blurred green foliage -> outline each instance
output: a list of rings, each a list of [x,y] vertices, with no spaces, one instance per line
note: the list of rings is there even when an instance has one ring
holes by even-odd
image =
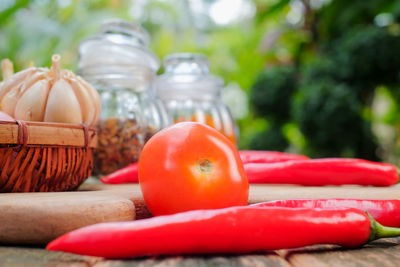
[[[314,81],[312,84],[305,84],[300,87],[294,105],[293,115],[295,120],[298,124],[301,131],[307,139],[307,144],[306,148],[307,154],[317,157],[336,156],[361,157],[373,160],[377,160],[375,153],[377,145],[371,133],[371,127],[370,123],[361,117],[361,103],[354,92],[351,87],[343,83],[336,82],[331,79],[327,78]]]
[[[290,98],[296,90],[296,75],[294,67],[290,66],[278,66],[278,67],[266,69],[260,73],[252,87],[252,91],[250,93],[250,100],[253,105],[256,115],[266,117],[269,121],[273,121],[276,123],[281,123],[287,121],[290,117],[290,111],[291,105]]]
[[[284,151],[288,147],[289,143],[287,139],[284,135],[282,131],[282,125],[278,123],[271,121],[267,129],[268,130],[258,132],[250,141],[249,145],[252,149],[257,150],[265,150],[265,148],[275,151]]]
[[[397,1],[349,1],[335,0],[316,10],[309,8],[302,30],[308,32],[309,36],[307,40],[297,44],[299,49],[293,54],[290,63],[285,62],[285,68],[295,68],[295,73],[281,71],[281,65],[267,67],[259,73],[250,93],[255,115],[264,117],[269,121],[279,118],[286,120],[280,120],[281,130],[285,130],[285,123],[295,124],[305,141],[297,150],[313,157],[358,157],[373,160],[386,160],[390,158],[379,143],[373,128],[374,120],[372,105],[376,96],[376,88],[384,86],[390,93],[392,98],[397,99],[399,93],[400,73],[400,54],[399,15],[398,11],[400,6]],[[269,134],[269,138],[277,137],[275,141],[261,142],[250,142],[251,148],[264,149],[274,149],[274,143],[283,144],[281,136]],[[292,142],[290,135],[286,135],[288,145],[280,149],[289,150]],[[257,138],[271,129],[268,127],[253,135]],[[270,73],[276,80],[267,79],[266,73]],[[392,146],[396,146],[394,138],[391,142]],[[397,118],[393,124],[399,123]],[[310,2],[302,1],[306,5]],[[276,124],[269,126],[276,128]],[[390,154],[395,150],[390,149]]]
[[[173,0],[164,1],[154,0],[96,0],[90,1],[68,0],[5,0],[0,3],[0,58],[9,58],[15,62],[16,70],[24,69],[32,61],[39,66],[49,66],[52,53],[61,53],[63,66],[77,71],[78,45],[85,38],[97,33],[100,25],[106,19],[119,18],[141,23],[151,34],[151,49],[162,59],[171,52],[203,52],[209,57],[212,72],[224,78],[226,83],[235,82],[248,93],[251,109],[247,117],[238,120],[240,131],[240,148],[284,150],[306,154],[313,157],[332,156],[347,156],[371,159],[393,160],[393,155],[397,155],[395,136],[375,130],[383,125],[388,132],[396,132],[395,126],[399,123],[397,101],[400,95],[399,84],[400,56],[400,2],[396,0],[289,0],[252,0],[256,10],[253,19],[245,19],[226,25],[216,25],[205,19],[200,19],[190,12],[189,4],[197,1]],[[205,6],[217,0],[203,0]],[[390,104],[390,108],[380,111],[381,107]]]

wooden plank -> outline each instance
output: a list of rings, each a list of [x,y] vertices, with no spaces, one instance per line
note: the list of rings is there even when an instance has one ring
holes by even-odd
[[[16,125],[4,124],[0,124],[0,144],[14,144],[18,142],[18,126]]]
[[[392,266],[397,267],[400,259],[400,247],[397,239],[387,239],[380,241],[376,241],[362,248],[352,249],[346,249],[338,247],[328,246],[313,246],[305,248],[278,252],[279,254],[272,253],[264,254],[237,255],[191,256],[159,257],[144,257],[136,259],[110,260],[95,257],[83,256],[59,252],[51,252],[38,248],[6,247],[0,247],[0,266],[84,266],[107,267],[112,266],[116,267],[141,266],[253,266],[266,266],[287,267],[291,266],[298,267],[314,266],[329,267],[344,266],[357,267],[361,266],[370,267]]]
[[[54,266],[61,267],[66,266],[83,267],[94,266],[98,262],[100,262],[103,258],[83,256],[59,252],[50,252],[40,248],[7,247],[2,246],[4,247],[0,247],[0,266],[11,266],[15,267],[22,266],[45,266],[50,267]]]
[[[84,184],[80,187],[80,190],[93,191],[100,191],[107,192],[107,194],[114,195],[125,198],[130,200],[134,203],[136,212],[136,219],[143,219],[148,218],[152,216],[145,203],[139,184],[122,184],[112,185],[102,184],[95,180],[95,182],[91,178],[92,183],[88,183]]]
[[[397,185],[389,187],[374,187],[352,186],[332,186],[318,187],[283,185],[251,185],[250,190],[249,203],[256,203],[274,200],[292,199],[301,198],[344,198],[367,199],[400,199],[400,185]]]
[[[362,248],[354,249],[346,249],[338,247],[324,246],[318,246],[295,250],[287,252],[285,257],[292,266],[299,267],[313,266],[326,267],[346,266],[353,267],[363,266],[368,267],[379,267],[383,266],[388,267],[395,267],[399,266],[400,260],[400,252],[399,239],[386,239],[382,240],[379,240],[367,245]]]
[[[138,259],[116,260],[104,260],[96,263],[94,267],[119,267],[142,266],[156,267],[179,266],[185,267],[200,266],[227,266],[248,267],[259,266],[282,267],[290,267],[289,263],[274,253],[271,253],[266,255],[235,255],[197,256],[175,257],[142,258]]]
[[[56,124],[27,122],[28,140],[28,145],[55,145],[83,147],[85,144],[85,139],[84,130],[78,126],[61,124]],[[14,124],[0,124],[0,144],[18,144],[18,125]],[[89,147],[96,147],[97,143],[97,135],[95,135],[95,130],[91,129],[89,131],[90,140]]]
[[[278,255],[271,253],[264,255],[226,255],[204,256],[148,257],[135,259],[115,260],[109,260],[97,257],[91,257],[59,252],[47,251],[45,249],[37,248],[7,247],[0,247],[0,266],[46,266],[50,267],[55,266],[68,266],[85,267],[89,266],[100,267],[150,266],[155,266],[159,267],[166,266],[185,266],[189,267],[196,266],[241,266],[248,267],[259,266],[282,267],[290,267],[290,264]]]
[[[6,247],[0,247],[0,266],[85,266],[106,267],[113,266],[117,267],[134,266],[242,266],[278,266],[286,267],[293,266],[297,267],[314,266],[328,267],[343,266],[357,267],[361,266],[372,267],[390,266],[397,267],[400,259],[400,248],[398,239],[386,239],[381,241],[376,241],[362,248],[354,249],[344,249],[339,247],[327,246],[314,246],[300,249],[281,251],[276,254],[272,252],[267,254],[233,255],[198,256],[156,257],[144,257],[136,259],[115,260],[111,260],[95,257],[83,256],[59,252],[50,252],[40,248]]]
[[[129,199],[112,194],[108,194],[103,192],[59,192],[57,193],[12,193],[0,194],[0,243],[11,244],[46,244],[50,241],[63,234],[72,230],[85,226],[101,222],[124,221],[135,220],[135,208],[133,204]]]
[[[29,126],[28,130],[29,134],[28,143],[31,144],[54,145],[72,146],[76,146],[83,147],[85,143],[84,131],[82,129],[66,128],[62,128],[42,126]],[[95,147],[97,143],[97,135],[94,135],[94,131],[92,130],[89,132],[95,137],[90,139],[89,147]]]
[[[314,246],[301,249],[282,251],[278,254],[270,253],[264,255],[260,254],[242,255],[229,255],[170,257],[144,257],[136,259],[115,260],[111,260],[95,257],[83,256],[59,252],[50,252],[40,248],[8,247],[0,247],[0,266],[85,266],[106,267],[113,266],[117,267],[134,266],[230,266],[257,266],[286,267],[293,266],[297,267],[314,266],[329,267],[344,266],[357,267],[361,266],[372,267],[390,266],[397,267],[400,259],[400,247],[397,239],[387,239],[380,241],[376,241],[362,248],[354,249],[345,249],[337,247],[327,246]]]
[[[86,225],[104,221],[131,220],[136,216],[136,220],[151,217],[143,198],[139,184],[107,185],[99,184],[98,180],[94,180],[95,184],[85,184],[79,189],[87,191],[78,192],[7,194],[0,194],[0,232],[0,242],[27,244],[43,244],[68,231]],[[279,199],[300,198],[381,198],[400,198],[400,186],[386,188],[346,186],[340,187],[313,187],[266,185],[250,185],[249,203],[254,203]],[[135,214],[134,205],[137,210]]]
[[[248,204],[277,200],[303,198],[344,198],[367,199],[400,199],[400,185],[397,185],[389,187],[376,187],[350,186],[338,186],[312,187],[289,185],[250,185]],[[95,184],[87,184],[80,187],[84,190],[97,190],[110,191],[111,193],[126,197],[132,200],[141,210],[138,215],[138,219],[140,219],[144,216],[148,217],[149,215],[143,199],[139,184],[123,184],[117,185]]]

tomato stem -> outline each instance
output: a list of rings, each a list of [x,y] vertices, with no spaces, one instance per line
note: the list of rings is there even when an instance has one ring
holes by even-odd
[[[199,159],[198,165],[197,165],[200,172],[206,174],[208,174],[212,172],[213,167],[213,163],[207,159],[201,159],[200,161]]]

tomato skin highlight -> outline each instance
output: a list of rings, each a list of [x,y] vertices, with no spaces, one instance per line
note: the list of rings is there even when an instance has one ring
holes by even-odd
[[[143,148],[139,162],[139,181],[145,202],[153,215],[162,215],[197,209],[212,209],[246,205],[248,198],[249,186],[241,159],[237,150],[230,140],[218,131],[203,124],[192,122],[183,122],[171,126],[158,132],[147,142]]]

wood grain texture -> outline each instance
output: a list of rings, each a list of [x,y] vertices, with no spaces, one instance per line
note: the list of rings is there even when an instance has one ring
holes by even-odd
[[[38,145],[61,146],[68,146],[81,147],[85,146],[85,134],[82,126],[78,125],[54,123],[32,122],[26,122],[28,138],[27,143],[30,145]],[[12,122],[6,123],[0,123],[0,144],[18,144],[18,125]],[[97,136],[94,129],[88,129],[89,141],[88,147],[93,148],[97,146]]]
[[[395,267],[399,266],[400,258],[400,250],[399,239],[385,239],[383,240],[374,242],[361,248],[353,249],[346,249],[335,246],[312,246],[300,249],[286,250],[262,254],[234,255],[213,255],[161,257],[144,257],[135,259],[111,260],[95,257],[83,256],[66,253],[49,251],[40,248],[6,247],[0,247],[0,266],[49,266],[47,267],[58,266],[115,267],[143,266],[172,267],[172,266],[183,267],[201,266],[205,267],[212,266],[233,266],[256,267],[260,266],[275,267],[304,267],[308,266],[329,267],[343,266],[356,267]]]
[[[59,252],[49,251],[39,248],[5,247],[0,247],[0,266],[44,266],[51,267],[55,266],[94,267],[113,267],[148,266],[167,267],[177,266],[182,267],[205,266],[220,266],[255,267],[259,266],[280,267],[288,267],[292,266],[286,260],[272,252],[264,255],[255,254],[251,255],[240,255],[190,256],[180,257],[182,256],[168,257],[144,257],[136,259],[115,260],[111,260],[95,257],[83,256]]]
[[[277,200],[303,198],[344,198],[367,199],[400,199],[400,185],[397,185],[389,187],[374,187],[352,186],[336,186],[316,187],[284,185],[250,185],[248,204]],[[80,188],[84,190],[96,190],[107,191],[114,194],[127,197],[133,201],[137,207],[141,207],[137,214],[138,219],[146,218],[151,216],[145,205],[139,184],[124,184],[116,185],[94,184],[84,185]]]
[[[143,219],[148,218],[153,216],[148,209],[143,198],[142,192],[140,188],[139,184],[135,183],[136,184],[122,184],[110,185],[98,183],[93,183],[91,184],[83,184],[80,188],[81,190],[94,191],[101,191],[111,195],[119,196],[130,200],[134,203],[136,211],[136,219]]]
[[[365,266],[366,267],[395,267],[399,266],[400,260],[400,252],[399,239],[385,239],[376,241],[357,249],[346,249],[338,247],[328,246],[317,246],[294,250],[287,252],[286,259],[292,266],[297,267],[315,266],[326,267],[346,266],[353,267]]]
[[[37,245],[44,244],[69,231],[85,226],[101,222],[122,221],[135,220],[135,208],[133,203],[129,199],[111,194],[106,194],[103,192],[61,192],[59,193],[14,193],[0,194],[0,243],[7,244],[33,244]]]
[[[251,185],[250,190],[249,203],[257,203],[266,201],[277,200],[303,198],[309,198],[313,199],[318,198],[344,198],[367,199],[400,199],[400,186],[398,185],[387,187],[374,187],[352,186],[330,186],[320,187],[285,185]]]
[[[281,257],[273,253],[263,255],[228,255],[202,256],[169,257],[149,258],[145,258],[121,260],[103,260],[95,264],[96,267],[126,267],[135,266],[164,267],[177,266],[182,267],[205,266],[203,267],[212,266],[220,266],[255,267],[259,266],[282,267],[290,267],[291,265]]]
[[[91,257],[83,256],[59,252],[50,252],[44,249],[40,248],[16,247],[6,247],[2,246],[4,247],[0,247],[0,266],[15,267],[38,266],[42,266],[51,267],[55,266],[60,267],[65,267],[69,266],[78,267],[84,267],[95,266],[96,263],[101,261],[103,258]]]
[[[0,194],[0,239],[0,243],[27,244],[43,244],[68,231],[82,226],[105,221],[119,221],[149,218],[151,214],[145,205],[139,184],[106,185],[98,184],[85,184],[79,189],[87,191],[73,192],[48,193],[8,194]],[[400,198],[400,187],[396,186],[388,188],[364,187],[349,186],[345,187],[312,187],[269,185],[251,185],[249,203],[254,203],[279,199],[300,198],[380,198],[385,199]]]
[[[18,126],[16,125],[4,124],[0,126],[0,144],[13,144],[17,143],[18,139]]]

